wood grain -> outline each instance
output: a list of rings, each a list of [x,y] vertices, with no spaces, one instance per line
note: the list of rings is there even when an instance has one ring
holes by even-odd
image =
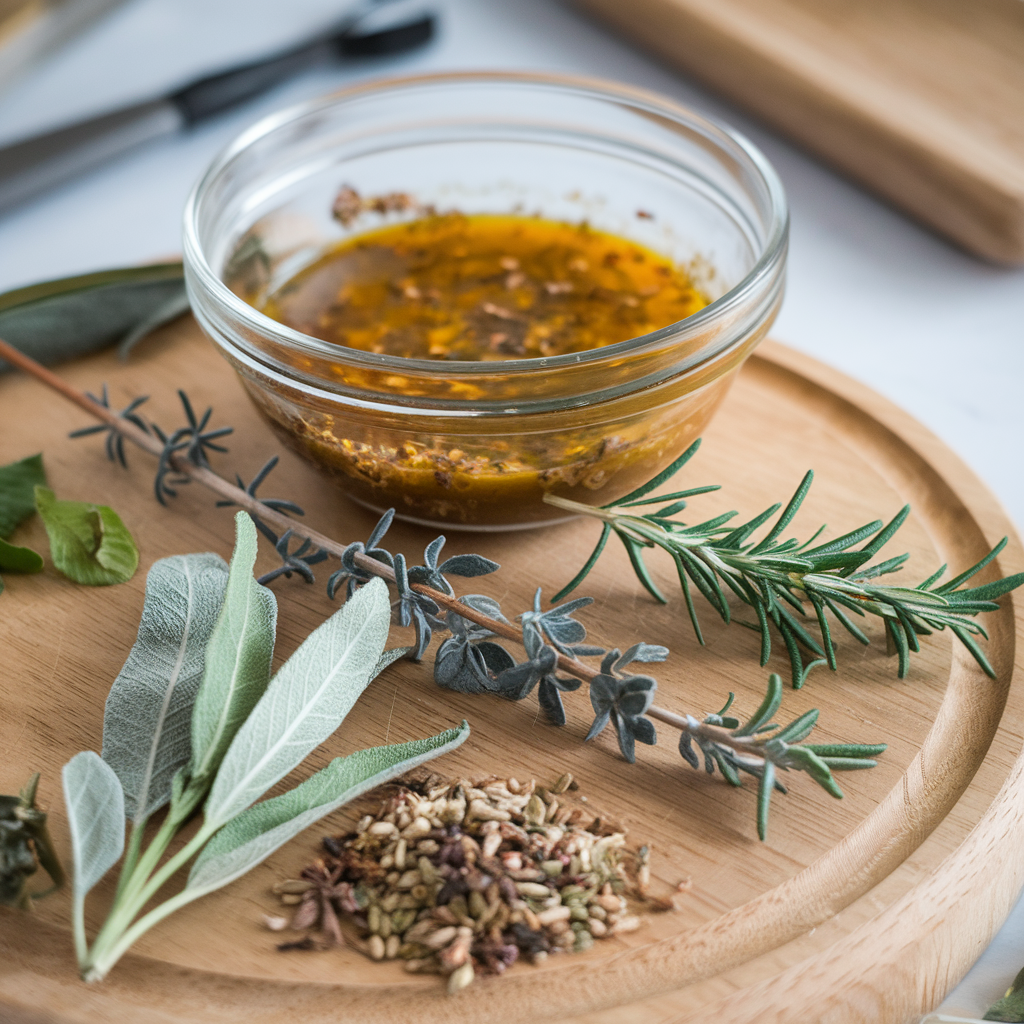
[[[1024,5],[1015,0],[766,0],[577,0],[578,4],[752,111],[837,167],[967,249],[996,262],[1024,263]]]
[[[0,1018],[81,1024],[112,1020],[212,1022],[353,1021],[697,1020],[902,1021],[936,1003],[971,963],[1012,904],[1023,878],[1013,856],[1023,836],[1024,779],[1016,765],[1024,722],[1019,666],[1024,613],[1006,598],[987,620],[998,681],[989,680],[944,634],[926,640],[907,680],[899,681],[876,628],[872,647],[842,642],[839,673],[817,672],[803,691],[786,693],[784,714],[822,707],[821,742],[839,738],[890,743],[878,768],[840,778],[847,797],[838,803],[801,777],[775,805],[767,844],[755,839],[752,789],[736,791],[683,765],[668,729],[635,767],[620,761],[611,735],[580,744],[589,724],[586,696],[575,695],[564,731],[544,726],[532,701],[514,704],[438,691],[426,667],[402,663],[374,685],[343,727],[295,778],[354,748],[428,734],[467,716],[474,735],[438,767],[454,775],[493,772],[548,779],[572,769],[593,806],[624,822],[634,840],[653,842],[656,882],[665,891],[689,876],[693,895],[676,914],[651,915],[639,933],[473,985],[453,1000],[442,996],[435,979],[406,976],[393,964],[373,965],[347,950],[285,956],[258,921],[276,905],[267,890],[276,879],[292,876],[315,854],[318,835],[346,828],[355,807],[288,845],[244,879],[172,916],[147,936],[102,985],[86,987],[74,976],[65,895],[45,901],[34,915],[0,916]],[[688,483],[722,482],[724,491],[697,499],[699,515],[735,508],[749,514],[787,496],[809,466],[817,480],[793,530],[805,534],[827,519],[832,536],[912,502],[915,510],[898,541],[912,555],[911,583],[946,561],[958,572],[1007,532],[1012,539],[997,568],[1004,574],[1024,567],[1024,553],[1003,511],[961,462],[915,421],[867,389],[780,346],[765,344],[746,366],[686,475]],[[13,792],[31,770],[41,770],[57,844],[68,849],[57,770],[77,749],[99,748],[104,697],[132,642],[145,578],[101,591],[76,587],[49,568],[37,577],[7,577],[0,632],[5,658],[0,685],[0,792]],[[231,514],[192,487],[165,510],[151,499],[149,456],[133,452],[129,473],[106,463],[96,442],[65,440],[84,416],[54,401],[27,378],[0,377],[0,464],[42,449],[58,495],[113,503],[140,541],[143,569],[163,555],[192,550],[231,550]],[[596,603],[587,619],[596,642],[620,646],[639,638],[668,643],[674,654],[659,672],[659,703],[675,711],[706,712],[734,689],[740,711],[753,707],[765,687],[754,633],[722,624],[702,608],[707,647],[697,646],[678,601],[662,609],[639,592],[623,554],[611,552],[587,582]],[[62,368],[69,381],[92,390],[107,379],[115,403],[148,392],[150,416],[167,428],[179,420],[172,389],[182,386],[237,430],[219,468],[248,478],[278,446],[220,357],[188,322],[166,330],[126,366],[103,354]],[[446,552],[476,550],[505,564],[499,575],[476,585],[511,608],[526,605],[536,582],[552,593],[575,570],[594,540],[594,524],[575,522],[525,535],[452,535]],[[372,518],[287,452],[264,491],[300,501],[314,526],[343,541],[365,537]],[[280,580],[279,661],[332,609],[321,587]],[[391,538],[394,548],[415,554],[431,533],[403,524]],[[110,884],[90,897],[90,928],[100,923]],[[31,522],[15,538],[45,547],[39,524]],[[672,592],[672,566],[653,562],[656,577]],[[768,668],[786,671],[778,653]]]

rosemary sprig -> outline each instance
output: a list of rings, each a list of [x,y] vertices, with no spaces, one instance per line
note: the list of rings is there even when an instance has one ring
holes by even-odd
[[[639,642],[623,654],[587,645],[585,628],[571,616],[593,599],[582,598],[543,612],[538,589],[532,610],[522,613],[518,629],[503,615],[497,602],[483,595],[456,596],[445,574],[473,577],[495,571],[498,565],[478,555],[458,555],[438,565],[443,536],[428,544],[424,566],[407,567],[403,556],[380,547],[395,511],[386,511],[366,541],[343,545],[290,519],[286,512],[303,513],[296,505],[277,499],[261,501],[254,492],[273,467],[268,462],[247,489],[230,483],[211,470],[205,455],[209,439],[225,435],[227,428],[205,434],[210,411],[197,420],[185,395],[180,392],[189,424],[168,436],[154,428],[151,432],[75,388],[0,340],[0,354],[105,423],[120,436],[153,454],[159,460],[157,498],[174,495],[158,483],[172,471],[184,479],[198,481],[221,496],[220,505],[237,504],[249,512],[275,544],[285,563],[279,575],[294,570],[309,579],[311,562],[334,554],[343,566],[329,578],[328,591],[332,598],[343,581],[349,596],[378,576],[397,587],[397,620],[416,627],[417,643],[412,656],[420,658],[434,628],[453,634],[438,647],[434,675],[440,685],[471,692],[492,692],[515,701],[537,689],[543,711],[553,725],[566,722],[560,694],[580,688],[578,681],[588,681],[597,718],[587,738],[594,738],[610,723],[615,728],[622,754],[629,762],[635,761],[635,742],[655,743],[653,717],[692,736],[730,782],[737,784],[739,770],[773,779],[767,790],[783,788],[774,782],[777,770],[803,770],[835,797],[841,796],[825,760],[795,753],[786,743],[756,745],[744,731],[719,725],[720,714],[699,720],[657,707],[652,703],[657,684],[652,677],[622,674],[632,662],[664,661],[668,649]],[[880,752],[885,746],[839,745],[841,761],[861,760],[860,768],[874,765],[859,751]],[[510,640],[522,645],[528,658],[519,664],[494,638]],[[771,718],[778,706],[777,683],[771,680],[764,704]],[[790,734],[793,724],[781,733],[794,742],[806,734],[818,716],[814,710],[797,721],[810,724],[797,738]],[[764,838],[768,802],[759,801],[758,833]],[[605,655],[599,669],[585,663],[580,657]],[[289,553],[288,543],[294,535],[303,541],[297,551]]]
[[[876,554],[899,530],[911,510],[905,505],[887,525],[879,519],[830,541],[815,545],[825,526],[804,542],[781,537],[809,492],[814,472],[808,472],[784,509],[778,503],[737,527],[734,510],[690,526],[678,518],[688,497],[715,489],[706,487],[651,497],[647,495],[671,478],[698,451],[699,439],[665,470],[623,498],[598,508],[547,493],[544,500],[562,509],[601,520],[603,530],[592,553],[578,574],[552,599],[558,601],[573,591],[594,567],[612,533],[623,543],[638,579],[659,603],[668,603],[651,576],[643,556],[644,548],[660,548],[673,559],[697,641],[704,642],[692,595],[691,583],[728,624],[732,619],[727,591],[755,612],[757,623],[741,622],[760,633],[762,667],[771,658],[772,626],[780,635],[790,658],[793,688],[800,688],[806,676],[801,647],[826,660],[831,670],[837,668],[832,618],[864,645],[870,641],[849,615],[880,617],[897,651],[899,678],[907,677],[911,652],[920,651],[919,637],[949,628],[991,678],[996,675],[975,637],[988,637],[975,615],[998,608],[995,599],[1024,584],[1024,572],[977,588],[963,585],[998,556],[1007,543],[1005,537],[980,561],[950,581],[939,583],[947,568],[946,564],[914,588],[873,582],[899,570],[910,556],[904,554],[872,563]],[[800,620],[813,614],[820,637],[820,643]],[[757,530],[766,525],[782,510],[760,541],[752,539]]]

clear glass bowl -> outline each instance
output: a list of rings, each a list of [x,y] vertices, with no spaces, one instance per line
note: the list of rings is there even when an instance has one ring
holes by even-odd
[[[186,279],[195,317],[237,370],[253,401],[284,441],[341,482],[345,494],[379,511],[393,506],[404,519],[480,530],[539,525],[562,518],[542,497],[549,491],[600,505],[614,500],[665,466],[703,431],[745,358],[769,330],[783,293],[788,222],[782,185],[764,157],[738,134],[666,99],[614,83],[534,74],[472,73],[393,79],[352,88],[272,115],[245,132],[217,158],[188,199],[184,237]],[[252,304],[345,237],[410,214],[368,215],[345,228],[330,215],[334,197],[344,183],[367,195],[408,192],[420,203],[470,213],[537,213],[551,220],[579,222],[634,240],[685,264],[712,302],[696,315],[652,333],[593,351],[552,357],[482,362],[407,359],[345,348],[298,332],[261,314]]]

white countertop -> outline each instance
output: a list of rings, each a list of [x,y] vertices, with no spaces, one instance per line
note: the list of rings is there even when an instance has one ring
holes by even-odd
[[[410,55],[316,70],[189,134],[153,145],[0,219],[0,291],[48,278],[167,257],[180,251],[180,217],[187,192],[216,152],[244,127],[271,109],[371,76],[453,69],[530,69],[572,72],[617,79],[662,92],[731,123],[761,147],[780,173],[791,203],[792,226],[787,299],[773,335],[863,381],[915,414],[968,462],[998,496],[1018,524],[1024,524],[1024,472],[1018,446],[1024,442],[1024,270],[990,266],[956,249],[821,165],[728,104],[561,4],[539,0],[431,0],[430,7],[443,15],[439,36],[429,47]],[[0,140],[6,141],[77,117],[159,93],[172,86],[304,36],[343,13],[346,0],[133,0],[0,98]],[[1024,904],[1019,906],[979,964],[945,1003],[942,1010],[964,1016],[982,1013],[1024,963]]]

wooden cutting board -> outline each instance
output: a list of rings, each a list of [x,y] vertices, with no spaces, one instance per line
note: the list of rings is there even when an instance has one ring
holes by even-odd
[[[578,4],[765,119],[803,145],[936,230],[983,257],[1004,263],[1024,264],[1024,3],[1014,0],[735,0],[577,0]]]
[[[466,716],[474,731],[464,747],[434,766],[452,776],[492,773],[548,781],[571,769],[592,806],[625,824],[633,842],[651,842],[656,889],[666,892],[688,877],[693,890],[677,912],[647,916],[641,931],[479,982],[449,999],[435,978],[405,975],[395,964],[373,964],[347,949],[282,955],[259,920],[277,906],[268,889],[315,857],[320,835],[344,830],[355,809],[340,813],[288,844],[247,877],[175,914],[149,933],[100,985],[84,986],[73,968],[66,893],[42,901],[34,914],[0,914],[0,1019],[7,1022],[211,1024],[350,1021],[431,1024],[572,1020],[582,1022],[904,1022],[936,1004],[977,957],[1012,905],[1024,881],[1024,776],[1019,760],[1024,722],[1021,601],[1008,598],[986,620],[998,680],[992,681],[944,634],[926,639],[907,680],[900,681],[877,628],[870,648],[842,639],[838,673],[818,670],[801,692],[786,692],[784,716],[822,708],[818,738],[889,742],[877,769],[840,776],[847,797],[837,802],[800,775],[774,804],[767,843],[755,838],[753,789],[736,790],[683,764],[668,729],[633,767],[621,761],[610,733],[583,745],[591,715],[585,693],[570,698],[568,726],[559,731],[541,722],[533,699],[517,704],[437,690],[427,666],[402,662],[372,686],[347,721],[295,778],[354,748],[429,734]],[[154,503],[148,455],[131,452],[129,472],[106,462],[96,440],[68,441],[85,417],[25,377],[0,376],[0,464],[42,450],[58,496],[110,502],[137,536],[143,557],[140,572],[129,584],[101,589],[78,588],[49,568],[37,576],[9,576],[0,604],[0,792],[14,792],[37,769],[59,849],[69,848],[58,770],[79,749],[99,749],[105,696],[133,641],[149,564],[171,553],[232,548],[232,515],[193,485],[166,509]],[[960,461],[913,419],[861,385],[779,345],[765,344],[746,366],[685,475],[686,484],[721,482],[725,490],[695,500],[695,516],[736,508],[747,515],[789,495],[809,466],[818,477],[793,532],[806,535],[825,519],[833,536],[912,502],[914,513],[891,551],[911,551],[910,583],[947,561],[958,572],[1006,533],[1012,537],[997,569],[1004,574],[1024,568],[1022,547],[999,505]],[[741,714],[761,699],[768,670],[757,667],[757,636],[701,610],[708,646],[695,643],[680,600],[660,608],[641,592],[622,553],[610,551],[585,584],[597,603],[584,616],[596,643],[624,646],[640,638],[670,645],[673,656],[659,668],[659,703],[680,713],[713,711],[733,689]],[[216,466],[247,479],[279,445],[252,409],[230,369],[189,320],[148,341],[128,365],[105,353],[61,368],[69,381],[95,392],[106,379],[115,404],[149,393],[148,415],[168,429],[181,419],[173,389],[185,386],[198,406],[215,405],[213,424],[234,424],[231,451]],[[595,523],[575,522],[527,534],[452,534],[447,552],[477,550],[505,564],[471,588],[499,597],[509,614],[526,607],[537,583],[550,594],[573,575],[595,538]],[[264,492],[299,500],[313,525],[341,540],[365,538],[372,519],[297,458],[286,454]],[[321,577],[316,587],[279,579],[279,660],[331,611]],[[402,524],[389,537],[392,548],[416,557],[432,533]],[[106,884],[89,899],[89,928],[96,928],[112,889]],[[16,537],[46,548],[39,522],[29,522]],[[656,578],[673,593],[671,566],[652,558]],[[769,669],[788,671],[777,652]]]

